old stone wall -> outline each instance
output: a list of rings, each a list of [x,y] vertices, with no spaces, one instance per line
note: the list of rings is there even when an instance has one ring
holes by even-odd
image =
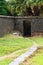
[[[14,20],[15,22],[14,18],[2,16],[0,16],[0,36],[2,36],[9,33],[13,32],[14,26]]]
[[[17,17],[9,16],[0,16],[0,36],[2,36],[9,33],[16,31],[15,30],[19,31],[23,34],[24,31],[22,30],[24,29],[23,22],[25,21],[29,23],[30,21],[31,25],[31,35],[33,35],[37,33],[43,33],[43,17],[34,16],[36,17],[32,16],[34,17],[30,16],[29,17],[25,16],[22,17],[18,16],[20,17],[15,16]]]
[[[16,20],[16,29],[17,29],[22,32],[23,35],[23,21],[25,21],[29,23],[30,21],[31,25],[31,35],[34,35],[35,33],[35,35],[39,34],[43,34],[43,17],[37,17],[39,16],[31,17],[33,16],[29,17],[18,17]],[[36,34],[36,33],[37,33],[38,34]]]
[[[32,33],[31,31],[32,35],[38,35],[42,34],[43,36],[43,18],[35,18],[37,19],[32,19],[32,21],[31,26],[32,24],[31,29]]]

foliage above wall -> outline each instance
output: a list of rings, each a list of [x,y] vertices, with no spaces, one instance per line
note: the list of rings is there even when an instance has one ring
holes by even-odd
[[[12,15],[18,15],[16,16],[20,15],[18,16],[22,15],[20,16],[24,15],[22,16],[26,15],[30,15],[28,16],[33,15],[37,16],[36,15],[38,16],[41,12],[41,6],[43,9],[43,0],[9,0],[8,3],[8,8]]]
[[[33,15],[31,16],[36,15],[34,16],[38,15],[37,16],[41,14],[42,16],[43,12],[43,0],[8,0],[7,2],[4,0],[0,0],[0,14],[7,15],[18,16],[22,16],[26,15],[24,16],[29,15],[29,16]]]
[[[0,15],[7,15],[7,9],[6,6],[7,8],[6,1],[4,0],[0,0]]]

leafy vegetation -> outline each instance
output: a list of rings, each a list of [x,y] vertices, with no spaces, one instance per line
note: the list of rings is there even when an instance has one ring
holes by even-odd
[[[0,15],[7,15],[7,4],[5,0],[0,0]]]
[[[29,13],[31,13],[32,16],[38,14],[39,16],[38,12],[41,13],[43,15],[42,11],[43,12],[43,10],[42,9],[43,9],[43,0],[8,0],[8,1],[2,0],[0,1],[0,14],[3,14],[3,15],[12,15],[12,16],[24,16],[24,15],[29,15],[30,16],[30,14]],[[30,7],[31,10],[31,12],[30,12],[29,7]],[[42,9],[41,9],[41,6],[42,6]],[[27,10],[28,10],[28,13]],[[6,8],[7,8],[7,9]],[[31,12],[32,12],[32,13]],[[33,13],[33,14],[32,14]]]
[[[30,9],[32,9],[32,11],[36,11],[34,13],[32,12],[34,16],[34,15],[39,12],[39,13],[42,13],[40,11],[41,10],[41,6],[43,6],[43,0],[13,0],[13,1],[11,0],[8,1],[9,4],[8,5],[10,6],[8,8],[10,11],[12,15],[19,15],[19,16],[21,15],[22,17],[23,15],[30,15],[28,13],[31,13],[29,9],[30,6]],[[36,10],[33,9],[36,8]],[[27,12],[27,9],[28,9],[28,12]],[[32,15],[32,14],[31,14]]]

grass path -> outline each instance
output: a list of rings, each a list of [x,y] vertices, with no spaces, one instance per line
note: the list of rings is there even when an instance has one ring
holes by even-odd
[[[16,58],[25,52],[26,52],[28,47],[29,49],[33,44],[40,46],[42,46],[43,44],[43,37],[37,37],[25,38],[11,35],[6,35],[8,36],[5,36],[1,38],[0,39],[0,65],[7,65],[11,62],[14,61],[12,60]],[[36,44],[36,43],[37,43],[38,44]]]
[[[18,65],[23,62],[26,58],[30,56],[36,51],[38,47],[35,45],[34,45],[31,47],[24,53],[15,59],[14,58],[14,62],[13,60],[9,65]]]
[[[29,38],[17,37],[18,36],[9,35],[1,38],[0,39],[0,56],[5,56],[3,55],[9,54],[17,50],[27,48],[33,45],[32,43],[33,43]]]
[[[37,48],[39,49],[29,57],[23,62],[19,65],[43,65],[43,49],[39,48],[41,49]]]
[[[16,54],[21,53],[23,53],[24,50],[24,53],[27,49],[28,51],[28,48],[24,49],[23,49],[15,51],[12,53],[5,55],[0,57],[0,61],[3,60],[7,58],[15,58],[19,55]]]
[[[34,53],[32,54],[34,55],[32,55],[25,60],[25,61],[20,64],[21,65],[43,65],[43,37],[34,37],[30,39],[32,40],[34,44],[36,44],[38,47],[37,51]]]

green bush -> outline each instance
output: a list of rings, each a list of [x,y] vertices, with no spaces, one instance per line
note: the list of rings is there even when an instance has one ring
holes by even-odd
[[[7,5],[5,0],[0,0],[0,15],[7,15]]]

